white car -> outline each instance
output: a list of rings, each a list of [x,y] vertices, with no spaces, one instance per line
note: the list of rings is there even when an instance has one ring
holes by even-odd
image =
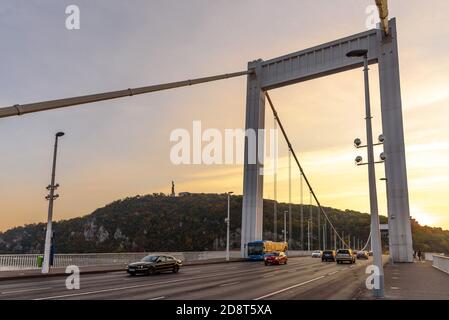
[[[312,258],[321,258],[322,256],[322,251],[318,250],[314,251],[312,253]]]

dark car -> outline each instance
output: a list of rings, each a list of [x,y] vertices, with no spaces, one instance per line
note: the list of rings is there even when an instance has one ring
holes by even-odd
[[[357,259],[369,259],[369,257],[368,252],[364,251],[358,251],[357,255]]]
[[[158,273],[163,272],[170,272],[177,273],[182,265],[182,261],[172,256],[166,255],[151,255],[143,258],[141,261],[129,264],[127,267],[127,272],[132,276],[139,274],[149,275]]]
[[[326,261],[326,262],[330,261],[335,262],[336,256],[336,251],[332,250],[324,250],[322,256],[322,262]]]
[[[288,261],[287,255],[283,252],[275,252],[265,255],[264,260],[265,265],[276,264],[278,265],[283,264],[287,264],[287,259]]]

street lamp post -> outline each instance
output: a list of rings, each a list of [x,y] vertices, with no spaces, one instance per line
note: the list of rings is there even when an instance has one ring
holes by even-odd
[[[284,242],[287,242],[287,213],[290,211],[284,211]]]
[[[373,293],[374,297],[382,297],[384,294],[384,276],[382,260],[382,253],[380,232],[378,210],[378,206],[376,184],[375,171],[374,148],[372,128],[372,122],[369,85],[368,50],[354,50],[346,54],[349,57],[363,57],[364,61],[364,85],[365,89],[366,125],[367,144],[368,164],[367,162],[368,167],[370,202],[372,238],[371,236],[374,264],[377,268],[379,287],[374,286]]]
[[[55,136],[55,140],[53,158],[52,170],[51,181],[51,185],[47,186],[47,190],[49,190],[49,195],[46,196],[46,198],[49,202],[48,213],[48,217],[46,233],[44,254],[44,258],[42,268],[42,273],[47,274],[50,268],[50,258],[52,231],[53,203],[55,199],[59,197],[59,195],[55,194],[55,190],[59,187],[59,184],[55,184],[55,179],[56,163],[57,155],[58,139],[63,136],[64,136],[64,132],[58,132]]]
[[[233,192],[228,192],[227,195],[227,217],[225,220],[225,221],[227,225],[227,233],[226,252],[226,261],[229,261],[230,259],[230,197]]]
[[[310,240],[310,220],[307,220],[307,227],[308,243],[308,251],[311,251]]]

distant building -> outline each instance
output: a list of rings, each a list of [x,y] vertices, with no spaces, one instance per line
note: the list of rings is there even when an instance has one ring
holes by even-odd
[[[180,192],[179,195],[180,197],[187,196],[191,195],[191,193],[189,192]]]

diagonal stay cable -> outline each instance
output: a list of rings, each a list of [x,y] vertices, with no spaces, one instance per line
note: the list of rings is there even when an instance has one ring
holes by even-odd
[[[349,248],[349,246],[340,235],[335,228],[321,204],[313,189],[311,184],[306,175],[302,167],[294,150],[286,132],[279,118],[279,116],[268,92],[264,92],[270,105],[271,109],[285,139],[289,149],[291,152],[304,179],[308,187],[320,210],[325,217],[340,240],[345,246]]]

